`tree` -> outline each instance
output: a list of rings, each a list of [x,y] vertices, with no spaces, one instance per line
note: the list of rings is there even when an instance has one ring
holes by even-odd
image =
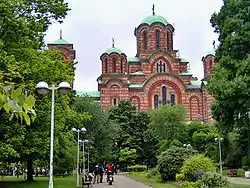
[[[152,130],[154,135],[157,140],[167,140],[172,141],[176,139],[179,139],[180,136],[183,132],[185,124],[184,125],[186,116],[184,107],[177,105],[173,106],[167,105],[165,105],[156,110],[152,111],[151,110],[150,116],[151,124],[150,122],[149,126]]]
[[[211,23],[216,32],[219,36],[220,45],[216,51],[216,55],[215,60],[217,63],[212,72],[212,76],[208,80],[208,91],[215,97],[215,102],[212,107],[213,117],[220,123],[222,132],[227,133],[233,130],[234,126],[241,127],[249,127],[249,118],[247,112],[249,111],[250,103],[250,74],[249,76],[250,68],[250,31],[249,2],[244,0],[224,0],[224,4],[219,13],[214,13],[211,19]],[[242,118],[238,119],[239,112]],[[235,121],[239,121],[240,122],[236,125]]]
[[[171,146],[170,148],[160,154],[158,158],[158,165],[157,167],[160,173],[163,180],[174,180],[177,173],[179,173],[184,161],[188,156],[193,154],[197,152],[192,149],[193,148],[185,148],[181,147]]]
[[[136,150],[134,149],[129,149],[128,147],[120,150],[120,154],[119,161],[127,167],[128,165],[132,165],[134,162],[136,158]]]
[[[107,111],[103,111],[99,104],[93,101],[92,101],[89,97],[86,96],[82,97],[77,97],[73,105],[73,107],[78,114],[82,114],[87,113],[91,118],[85,120],[81,126],[85,126],[87,130],[87,134],[85,138],[86,138],[90,141],[89,145],[91,145],[92,149],[90,150],[91,158],[92,162],[99,163],[103,161],[113,159],[113,155],[112,154],[115,140],[119,137],[120,133],[119,134],[120,129],[116,123],[109,119],[108,120],[109,115]]]

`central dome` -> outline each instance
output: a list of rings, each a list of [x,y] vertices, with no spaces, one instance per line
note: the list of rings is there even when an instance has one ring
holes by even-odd
[[[158,23],[157,22],[161,23],[165,25],[168,25],[168,23],[166,19],[164,17],[156,15],[151,15],[142,20],[141,24],[146,24],[150,25],[154,23]]]

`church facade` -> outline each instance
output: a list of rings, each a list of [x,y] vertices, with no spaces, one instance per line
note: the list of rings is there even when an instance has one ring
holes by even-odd
[[[104,108],[111,105],[116,106],[120,100],[128,99],[137,106],[138,111],[150,109],[156,109],[163,105],[169,104],[174,105],[179,104],[184,106],[187,110],[187,118],[190,120],[201,120],[205,122],[212,122],[211,111],[211,103],[213,99],[206,90],[206,81],[199,80],[188,71],[189,62],[183,59],[178,56],[178,50],[173,49],[173,36],[175,28],[164,18],[153,13],[153,14],[143,19],[140,25],[134,29],[134,34],[136,38],[137,53],[135,57],[129,57],[118,48],[113,45],[100,56],[100,60],[102,71],[100,75],[97,79],[98,85],[98,92],[94,92],[95,98],[100,101],[100,105]],[[49,48],[57,47],[62,53],[66,60],[74,58],[73,45],[68,43],[60,39],[55,43],[49,44]],[[204,68],[204,77],[210,75],[212,67],[215,64],[214,59],[214,51],[201,58]],[[70,47],[67,51],[67,46]]]

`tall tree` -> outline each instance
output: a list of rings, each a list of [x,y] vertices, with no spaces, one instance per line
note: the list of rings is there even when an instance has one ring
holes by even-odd
[[[212,15],[211,22],[215,30],[215,32],[219,34],[219,40],[220,44],[216,52],[216,59],[217,65],[213,70],[213,74],[209,80],[208,88],[210,93],[214,96],[215,102],[212,107],[213,116],[222,126],[222,130],[229,132],[232,130],[235,124],[235,120],[240,121],[236,126],[244,126],[249,125],[249,117],[247,113],[250,111],[250,34],[250,28],[249,1],[241,0],[224,0],[224,4],[219,13],[215,13]],[[240,113],[241,115],[239,120],[238,118]]]
[[[167,105],[165,105],[156,110],[151,111],[150,116],[151,123],[149,125],[153,132],[156,139],[160,141],[161,140],[165,140],[172,141],[176,139],[178,140],[183,133],[185,125],[186,116],[186,112],[184,108],[184,107],[177,105],[173,106]]]
[[[212,72],[212,76],[208,80],[208,91],[214,96],[215,100],[214,104],[212,106],[213,117],[220,123],[218,123],[221,133],[227,134],[237,127],[237,129],[248,133],[244,139],[248,139],[248,155],[250,159],[250,73],[250,24],[249,1],[241,0],[224,0],[224,3],[219,13],[214,13],[211,19],[211,23],[215,30],[215,32],[219,34],[219,41],[220,43],[216,51],[216,55],[215,60],[217,63]]]

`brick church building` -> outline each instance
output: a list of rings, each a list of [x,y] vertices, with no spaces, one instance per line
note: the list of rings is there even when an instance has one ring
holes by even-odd
[[[187,116],[189,120],[193,120],[198,119],[208,123],[214,120],[211,117],[211,107],[212,97],[206,92],[206,81],[200,81],[188,71],[189,62],[183,59],[178,56],[178,50],[173,49],[173,36],[175,29],[165,18],[155,15],[153,10],[153,14],[142,20],[140,24],[135,28],[134,33],[136,39],[137,53],[135,57],[129,57],[113,44],[111,48],[107,49],[100,57],[100,61],[102,68],[101,75],[97,78],[98,86],[98,92],[78,92],[78,94],[87,94],[99,101],[102,107],[106,107],[112,105],[117,106],[120,100],[128,99],[137,106],[138,111],[150,109],[156,109],[160,106],[168,104],[175,105],[180,104],[186,107],[187,111]],[[48,44],[49,48],[58,48],[67,61],[71,60],[75,58],[74,46],[61,38],[52,44]],[[214,50],[202,58],[204,69],[204,77],[211,75],[211,69],[214,64]]]

